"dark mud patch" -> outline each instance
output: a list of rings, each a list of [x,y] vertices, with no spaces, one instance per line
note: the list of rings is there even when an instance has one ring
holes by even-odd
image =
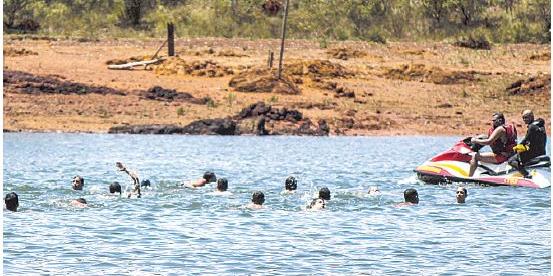
[[[105,95],[109,94],[116,95],[127,95],[123,91],[103,86],[93,86],[85,84],[67,81],[63,80],[62,77],[54,75],[41,76],[19,71],[3,71],[3,83],[6,91],[13,92],[31,94],[66,94],[64,95],[73,94],[84,95],[93,93]]]
[[[453,43],[454,46],[473,49],[478,50],[491,50],[491,44],[485,37],[481,37],[469,36],[470,37],[463,38]]]
[[[11,48],[4,48],[3,51],[4,56],[13,57],[21,56],[38,55],[38,53],[24,48],[19,49]]]
[[[543,75],[533,76],[529,78],[516,81],[510,84],[506,89],[507,93],[510,95],[520,95],[531,94],[546,93],[550,92],[551,88],[551,74],[545,74]]]
[[[185,92],[179,92],[174,89],[166,89],[159,86],[155,86],[139,94],[142,99],[151,100],[170,102],[176,101],[177,102],[188,102],[194,104],[198,104],[202,105],[206,104],[211,99],[207,97],[201,98],[196,98],[189,93]]]

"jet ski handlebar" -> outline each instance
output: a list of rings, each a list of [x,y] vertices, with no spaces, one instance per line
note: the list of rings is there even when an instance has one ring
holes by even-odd
[[[471,142],[472,138],[473,137],[467,137],[462,140],[467,146],[469,146],[474,152],[478,152],[482,147],[483,149],[484,145],[473,143]]]

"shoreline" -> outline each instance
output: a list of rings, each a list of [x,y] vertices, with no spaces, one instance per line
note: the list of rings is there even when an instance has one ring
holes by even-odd
[[[478,50],[456,47],[443,42],[394,42],[384,45],[355,41],[333,43],[333,48],[320,48],[313,41],[291,40],[285,56],[285,72],[289,81],[284,89],[261,69],[266,63],[266,51],[275,47],[277,40],[258,40],[207,38],[177,39],[177,57],[146,69],[124,70],[107,70],[107,63],[148,55],[157,44],[155,40],[145,43],[138,40],[87,42],[14,39],[8,36],[4,41],[4,130],[20,132],[107,133],[113,128],[152,125],[169,125],[179,129],[190,126],[201,135],[206,126],[192,124],[204,121],[233,119],[240,133],[256,133],[255,126],[261,115],[267,118],[266,129],[269,133],[311,135],[352,136],[406,136],[410,135],[437,136],[449,135],[468,136],[487,132],[492,112],[502,111],[509,123],[513,122],[521,134],[527,129],[519,115],[522,110],[531,109],[549,125],[551,115],[550,104],[550,45],[510,44],[496,45],[490,50]],[[256,110],[249,114],[236,118],[248,107]],[[266,106],[252,108],[261,102]]]

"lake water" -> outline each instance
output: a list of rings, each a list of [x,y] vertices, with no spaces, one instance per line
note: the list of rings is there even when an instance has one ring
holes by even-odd
[[[127,135],[4,133],[3,194],[12,191],[19,193],[20,212],[3,212],[3,274],[151,275],[230,274],[435,275],[545,275],[551,272],[551,189],[468,186],[467,204],[455,204],[456,185],[443,186],[425,185],[416,180],[413,169],[431,156],[450,147],[460,137],[226,137]],[[108,185],[115,180],[129,187],[131,178],[115,169],[115,161],[120,161],[139,174],[141,179],[150,179],[154,185],[143,192],[143,199],[132,199],[108,196]],[[200,178],[207,169],[229,180],[230,197],[213,195],[214,184],[195,190],[175,187],[184,180]],[[323,185],[331,189],[332,197],[324,211],[306,211],[304,207]],[[408,188],[417,188],[421,204],[412,207],[396,208],[395,203],[403,201],[403,191]],[[266,195],[265,209],[253,211],[243,208],[257,189]],[[298,180],[297,194],[281,195],[285,178],[293,174]],[[76,174],[85,177],[84,191],[72,191],[71,180]],[[83,196],[91,207],[81,209],[69,206],[69,200]],[[382,196],[368,197],[365,192],[374,184],[380,187]]]

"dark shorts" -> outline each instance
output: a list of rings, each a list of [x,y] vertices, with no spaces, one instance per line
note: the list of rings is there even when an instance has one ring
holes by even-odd
[[[531,160],[532,159],[541,155],[543,155],[542,154],[530,151],[524,151],[526,152],[518,153],[509,158],[509,163],[511,163],[515,161],[518,163],[519,162],[522,164],[524,164]]]

